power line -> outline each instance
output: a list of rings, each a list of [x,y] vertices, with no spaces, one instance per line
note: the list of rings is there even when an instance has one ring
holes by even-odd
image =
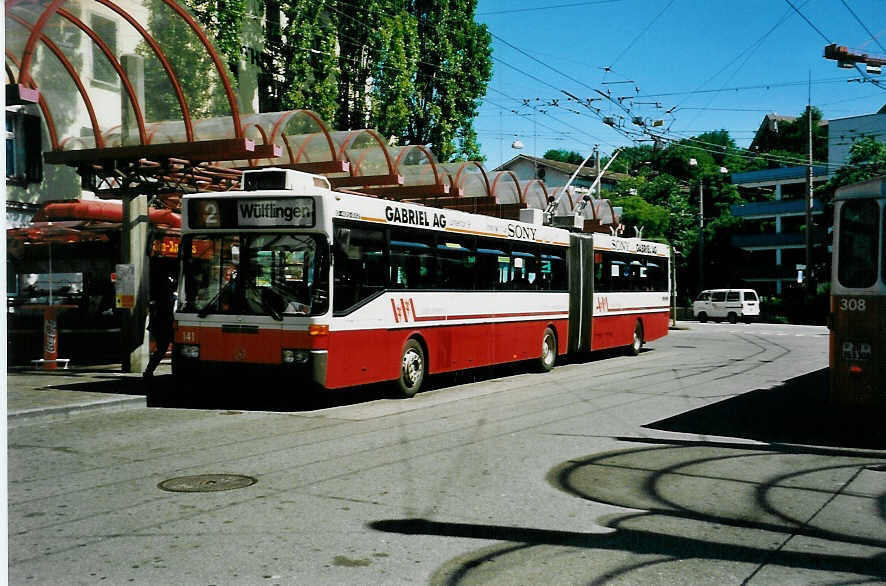
[[[884,53],[886,53],[886,49],[883,45],[878,39],[868,28],[862,20],[856,14],[845,0],[840,0],[843,4],[850,13],[862,27],[866,32],[877,44]]]
[[[525,12],[566,8],[604,4],[619,2],[624,0],[598,0],[594,1],[580,2],[575,3],[552,5],[514,9],[476,13],[476,16],[498,15],[503,14]]]
[[[740,91],[758,89],[768,89],[780,87],[801,86],[805,86],[809,84],[808,80],[800,81],[767,83],[756,85],[740,86],[728,88],[701,90],[701,89],[681,91],[676,91],[637,95],[634,99],[661,97],[683,95],[693,95],[709,93],[717,93],[725,91]],[[842,77],[837,78],[826,78],[819,80],[813,80],[813,86],[822,83],[829,83],[846,82],[848,78]]]
[[[673,4],[675,0],[671,0],[647,25],[622,51],[610,64],[610,67],[619,61],[628,51],[651,27]]]

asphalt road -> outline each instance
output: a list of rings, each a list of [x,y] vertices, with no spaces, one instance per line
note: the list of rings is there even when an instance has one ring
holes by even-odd
[[[9,429],[9,575],[11,584],[785,584],[886,582],[886,447],[882,430],[838,417],[824,404],[828,330],[817,326],[694,324],[652,344],[638,357],[604,354],[559,366],[545,375],[510,366],[437,379],[432,389],[409,400],[385,399],[379,386],[319,397],[300,397],[297,390],[249,380],[241,394],[213,392],[194,400],[17,425]]]

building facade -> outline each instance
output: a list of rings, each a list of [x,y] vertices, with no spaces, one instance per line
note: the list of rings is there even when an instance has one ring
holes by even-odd
[[[760,199],[755,202],[731,207],[732,215],[745,220],[741,233],[732,235],[732,245],[750,253],[752,261],[747,274],[740,276],[746,281],[753,284],[761,294],[782,294],[786,282],[797,282],[799,269],[805,266],[806,258],[805,232],[806,214],[806,166],[797,166],[732,174],[731,181],[750,199]],[[813,185],[819,185],[828,179],[826,166],[814,166],[813,171]],[[820,223],[826,208],[820,200],[813,199],[812,206],[814,222]],[[819,224],[813,233],[815,242],[820,246],[823,242],[824,227]]]

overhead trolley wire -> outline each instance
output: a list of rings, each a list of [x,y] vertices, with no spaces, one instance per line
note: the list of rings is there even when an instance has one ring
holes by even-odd
[[[876,36],[871,32],[865,24],[852,9],[849,5],[845,0],[840,0],[845,7],[855,19],[858,23],[864,29],[871,39],[871,40],[875,41],[882,51],[886,54],[886,49]]]
[[[675,0],[670,0],[670,2],[653,18],[639,34],[635,36],[633,40],[628,44],[610,64],[610,66],[615,65],[652,26],[673,4]]]
[[[594,0],[596,1],[591,1],[563,4],[549,5],[534,7],[519,8],[496,11],[492,11],[480,13],[476,13],[475,16],[483,16],[525,12],[566,8],[595,5],[614,3],[624,1],[622,0]]]

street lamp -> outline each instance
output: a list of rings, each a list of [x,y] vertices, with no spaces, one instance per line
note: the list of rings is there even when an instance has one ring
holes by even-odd
[[[704,224],[703,186],[703,177],[699,171],[698,179],[699,181],[699,214],[698,218],[699,224],[698,249],[699,265],[699,280],[698,284],[699,290],[704,290],[704,261],[703,256],[704,236],[703,232]],[[695,158],[690,158],[689,163],[690,167],[698,167],[700,171],[700,166],[698,162]],[[724,175],[728,173],[728,168],[721,166],[718,171]]]

